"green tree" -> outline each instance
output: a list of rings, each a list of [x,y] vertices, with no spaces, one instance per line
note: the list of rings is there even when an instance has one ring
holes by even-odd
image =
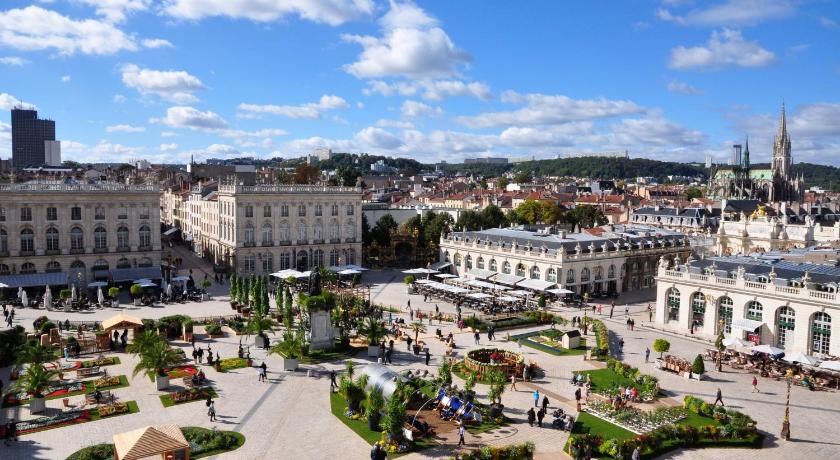
[[[508,179],[506,177],[502,176],[501,178],[500,176],[497,182],[498,186],[498,190],[499,189],[504,191],[509,183]]]
[[[461,212],[459,216],[455,226],[462,231],[475,231],[483,228],[483,222],[479,214],[475,211],[470,210],[466,210]]]
[[[341,185],[349,187],[355,186],[358,178],[362,175],[360,171],[354,167],[344,166],[339,166],[336,170],[336,175],[340,181]]]
[[[703,197],[703,193],[701,189],[697,187],[691,186],[693,187],[689,187],[686,191],[686,197],[688,200],[692,200],[696,198],[701,198]]]
[[[699,375],[705,373],[705,367],[702,356],[698,354],[693,361],[691,369],[693,374]]]
[[[656,339],[653,344],[653,350],[660,353],[660,359],[662,358],[662,354],[669,351],[670,347],[670,342],[664,339]]]
[[[530,183],[532,180],[532,176],[531,172],[527,171],[518,171],[514,176],[514,181],[519,184],[526,183]]]
[[[565,218],[567,222],[573,225],[577,225],[581,228],[590,228],[606,224],[607,220],[600,209],[594,206],[588,205],[578,205],[565,212]]]
[[[396,396],[392,396],[386,403],[384,411],[384,415],[381,420],[381,425],[391,439],[398,442],[404,438],[403,429],[406,419],[406,407],[404,401]],[[398,390],[403,384],[398,378],[397,383]],[[396,390],[395,395],[399,392]]]
[[[504,225],[507,220],[503,211],[497,206],[492,204],[485,207],[481,212],[481,219],[483,223],[483,228],[498,228]]]
[[[366,247],[371,245],[373,242],[373,240],[371,232],[371,228],[365,214],[362,212],[362,239],[363,243]]]
[[[379,218],[371,231],[371,235],[374,241],[382,247],[386,247],[390,245],[390,232],[398,228],[398,225],[391,214],[386,214]]]

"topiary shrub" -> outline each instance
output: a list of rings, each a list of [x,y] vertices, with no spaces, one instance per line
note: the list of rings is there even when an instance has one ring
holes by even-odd
[[[416,279],[413,275],[408,275],[404,277],[404,283],[408,285],[414,283]]]
[[[670,342],[664,339],[656,339],[653,344],[653,350],[660,353],[660,360],[663,353],[669,351],[670,347]]]
[[[702,356],[698,354],[695,358],[692,364],[691,370],[693,374],[700,375],[704,373],[705,369],[704,362]]]
[[[48,333],[52,329],[57,327],[53,322],[48,320],[40,325],[39,332],[43,334]]]
[[[221,326],[217,324],[210,324],[206,326],[205,325],[205,330],[206,334],[214,336],[218,336],[222,334]]]

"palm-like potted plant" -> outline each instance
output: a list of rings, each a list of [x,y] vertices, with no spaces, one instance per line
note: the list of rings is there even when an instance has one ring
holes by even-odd
[[[387,329],[385,327],[379,320],[372,316],[368,316],[359,327],[358,330],[359,334],[365,337],[368,343],[368,357],[377,357],[379,354],[379,342],[388,335]]]
[[[380,388],[373,388],[368,392],[366,400],[365,414],[367,418],[370,431],[380,431],[380,427],[381,411],[385,404],[385,400]]]
[[[132,284],[130,288],[130,293],[133,298],[135,306],[140,306],[141,298],[143,293],[143,289],[141,285],[137,284]]]
[[[276,354],[281,356],[283,360],[283,366],[284,370],[296,371],[298,365],[298,361],[302,356],[305,350],[306,345],[303,331],[299,329],[296,331],[290,330],[286,330],[281,341],[275,343],[269,351],[269,354]]]
[[[414,334],[414,342],[413,349],[415,355],[418,355],[420,351],[419,338],[419,333],[426,333],[426,327],[422,323],[418,321],[419,322],[414,322],[410,324],[410,328]]]
[[[236,275],[232,275],[229,281],[229,301],[231,308],[235,310],[238,304],[239,288],[239,279]]]
[[[57,374],[57,370],[49,370],[44,368],[43,364],[39,362],[30,365],[27,369],[25,374],[23,375],[14,383],[13,388],[18,392],[24,392],[30,395],[29,404],[30,413],[40,413],[45,411],[45,400],[44,391],[49,387],[52,380]]]
[[[263,313],[259,308],[250,316],[245,330],[250,334],[255,334],[255,346],[259,348],[265,348],[269,339],[262,333],[265,331],[269,331],[269,333],[273,333],[272,328],[274,324],[274,321]]]
[[[158,337],[158,339],[155,343],[151,344],[139,354],[140,360],[133,370],[134,376],[142,372],[154,372],[156,383],[158,390],[163,390],[169,387],[169,377],[164,370],[181,362],[182,356],[178,351],[170,347],[162,338]]]
[[[205,301],[209,299],[209,294],[205,291],[211,287],[212,283],[209,279],[210,278],[202,278],[198,283],[199,287],[204,291],[201,295],[201,301]]]
[[[507,382],[507,377],[502,372],[495,370],[488,372],[488,377],[491,383],[487,398],[491,400],[491,416],[495,418],[501,416],[504,406],[501,402],[501,397],[505,390]]]

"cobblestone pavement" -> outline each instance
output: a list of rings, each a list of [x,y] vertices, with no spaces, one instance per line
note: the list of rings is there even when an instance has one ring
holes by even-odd
[[[328,370],[343,368],[344,362],[304,365],[296,373],[280,371],[281,359],[275,356],[266,357],[262,350],[251,350],[257,365],[264,360],[269,368],[269,383],[259,383],[255,369],[239,369],[223,374],[204,368],[220,394],[217,404],[218,422],[209,423],[203,403],[196,402],[163,409],[153,383],[142,375],[131,379],[135,358],[120,353],[122,364],[108,367],[110,375],[127,374],[132,386],[114,391],[121,400],[137,400],[140,413],[22,436],[11,448],[0,447],[0,459],[61,459],[82,447],[111,440],[113,434],[152,424],[173,423],[240,431],[248,438],[245,445],[234,453],[216,456],[227,459],[324,458],[368,459],[369,446],[330,414]],[[712,399],[716,388],[721,387],[726,403],[755,417],[761,430],[769,433],[766,451],[731,449],[682,450],[662,458],[723,459],[759,455],[767,459],[838,458],[840,451],[836,421],[840,411],[840,394],[833,392],[812,392],[794,387],[791,399],[793,442],[777,440],[784,408],[784,383],[761,379],[762,394],[750,394],[749,375],[730,370],[724,373],[710,372],[711,380],[696,382],[655,370],[652,364],[644,364],[643,351],[662,333],[638,326],[634,332],[625,330],[624,299],[619,299],[613,320],[606,318],[616,348],[619,337],[626,341],[621,358],[660,378],[661,384],[676,405],[686,393]],[[561,450],[567,439],[566,433],[550,428],[529,427],[524,414],[533,403],[532,391],[536,389],[549,397],[551,406],[574,412],[572,397],[574,389],[569,380],[573,371],[598,367],[580,357],[556,357],[505,341],[506,332],[500,331],[492,345],[519,351],[542,367],[546,374],[532,383],[518,383],[518,391],[506,390],[503,396],[506,414],[514,420],[510,425],[476,436],[467,434],[468,447],[517,443],[529,440],[537,444],[538,458],[562,458]],[[434,310],[435,302],[423,302],[422,296],[407,295],[400,271],[370,271],[362,282],[371,284],[372,301],[403,309],[397,316],[407,318],[407,302],[410,298],[413,310]],[[408,353],[402,344],[395,345],[394,367],[397,371],[417,369],[436,373],[445,345],[433,337],[436,328],[455,334],[459,355],[474,347],[472,335],[446,323],[432,326],[420,337],[428,342],[433,358],[428,368],[421,357]],[[178,313],[202,316],[229,314],[231,310],[222,293],[226,287],[217,286],[216,300],[151,308],[127,309],[133,315],[152,318]],[[673,336],[665,336],[671,343],[671,354],[689,358],[703,351],[709,344]],[[403,457],[409,460],[424,458],[447,458],[456,452],[457,439],[449,435],[437,447]],[[197,344],[222,353],[222,358],[235,356],[240,337],[233,336]],[[90,313],[50,313],[51,319],[79,319],[100,321],[112,315],[114,311],[98,311]],[[646,301],[626,300],[639,325],[644,323]],[[25,326],[44,311],[18,310],[18,317]],[[3,418],[28,413],[28,408],[4,409]],[[437,302],[442,312],[455,312],[452,304]],[[476,388],[480,399],[486,397],[487,386],[479,384]],[[9,368],[0,369],[0,379],[8,383]],[[61,399],[48,401],[48,407],[60,409]],[[361,365],[369,361],[362,352],[355,360]],[[581,314],[573,309],[563,312],[568,317]],[[70,399],[73,405],[81,400],[81,395]],[[174,341],[174,345],[189,347],[186,343]],[[483,334],[480,345],[489,344]],[[455,376],[458,386],[464,384]]]

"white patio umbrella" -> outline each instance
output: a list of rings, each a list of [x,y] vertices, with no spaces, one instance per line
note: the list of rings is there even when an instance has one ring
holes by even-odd
[[[21,296],[21,301],[24,306],[28,306],[28,296],[25,290],[23,290]]]
[[[98,287],[97,294],[97,299],[99,304],[104,304],[105,298],[104,300],[104,295],[101,287]]]
[[[724,346],[731,348],[748,347],[749,343],[737,337],[728,337],[730,338],[725,338],[722,342]]]
[[[784,350],[765,344],[758,345],[749,349],[753,353],[761,353],[773,355],[779,355],[784,353]]]
[[[76,301],[77,299],[77,295],[76,288],[75,284],[71,286],[71,299],[72,301]]]
[[[52,296],[51,291],[48,285],[45,287],[44,302],[45,309],[50,310],[52,307]]]
[[[824,369],[832,370],[836,371],[840,371],[840,361],[825,361],[820,364],[819,368]]]
[[[172,285],[171,283],[166,286],[166,294],[168,297],[172,297]]]
[[[812,366],[817,364],[819,361],[818,359],[812,356],[805,354],[801,352],[794,352],[796,353],[786,354],[782,359],[785,361],[793,363],[798,363],[810,365]]]
[[[21,287],[19,287],[17,297],[18,299],[22,299],[23,293],[23,288]]]

